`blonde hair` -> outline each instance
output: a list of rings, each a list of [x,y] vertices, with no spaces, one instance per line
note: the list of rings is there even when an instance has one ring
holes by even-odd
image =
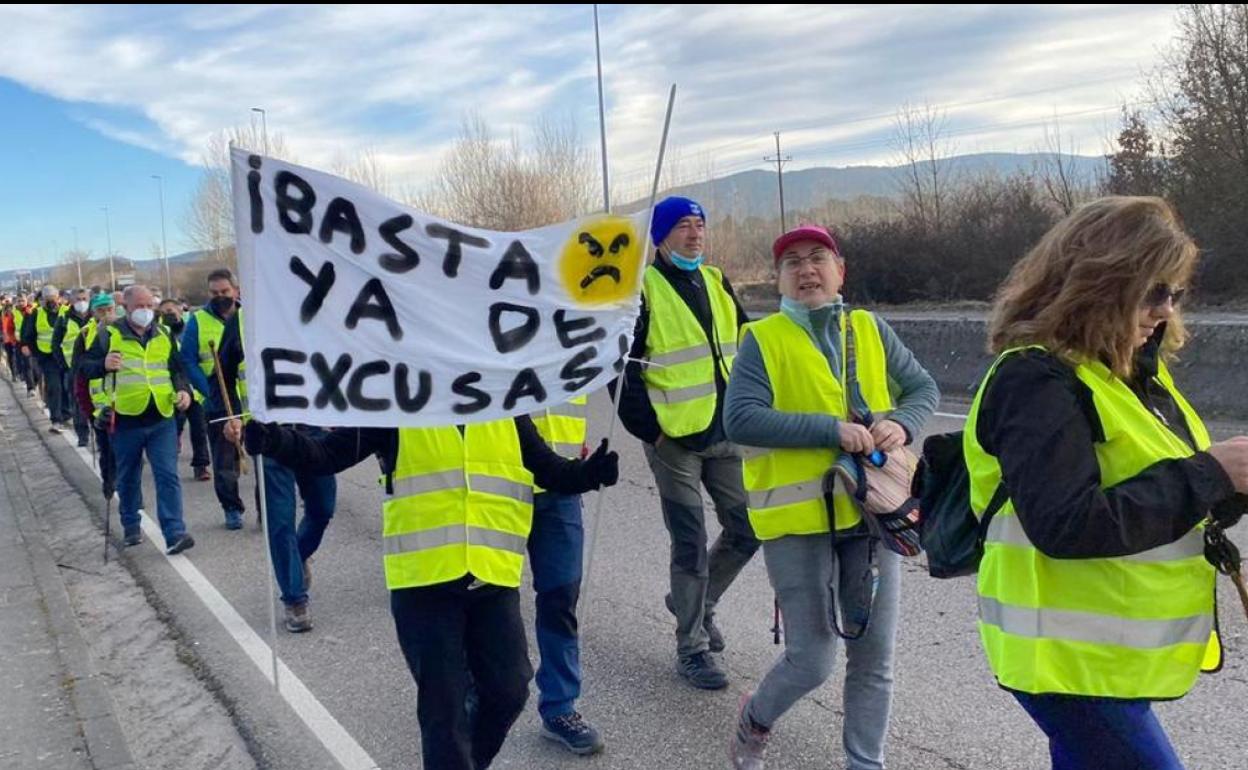
[[[1199,250],[1168,203],[1157,197],[1110,196],[1087,203],[1060,221],[1014,266],[996,294],[989,326],[989,348],[994,354],[1019,345],[1040,344],[1066,360],[1099,359],[1121,377],[1131,376],[1136,347],[1138,313],[1149,290],[1156,284],[1185,285],[1193,273]],[[1177,308],[1168,322],[1162,348],[1168,355],[1179,349],[1187,337]]]

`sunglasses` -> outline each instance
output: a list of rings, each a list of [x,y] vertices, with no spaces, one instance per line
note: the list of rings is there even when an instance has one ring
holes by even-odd
[[[1145,295],[1141,307],[1154,308],[1162,307],[1169,301],[1175,306],[1179,305],[1186,293],[1186,287],[1173,287],[1165,283],[1157,283]]]

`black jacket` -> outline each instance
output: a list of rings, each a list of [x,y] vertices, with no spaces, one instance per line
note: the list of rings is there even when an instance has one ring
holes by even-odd
[[[662,432],[642,378],[642,367],[638,360],[644,359],[649,323],[649,311],[643,296],[629,361],[626,366],[622,391],[619,396],[618,407],[621,422],[632,435],[646,443],[655,444]],[[684,271],[657,257],[654,265],[670,283],[698,320],[709,339],[714,339],[709,296],[699,271]],[[710,426],[700,433],[673,439],[688,449],[698,451],[727,438],[721,420],[726,383],[720,371],[721,352],[712,344],[717,392],[714,416]],[[725,274],[722,283],[724,288],[732,298],[736,308],[738,329],[749,321]],[[614,382],[611,389],[614,396]]]
[[[287,427],[282,427],[264,453],[284,465],[317,475],[336,474],[351,467],[370,456],[376,455],[380,461],[382,473],[388,475],[395,469],[399,440],[399,428],[357,428],[337,429],[316,439]],[[598,488],[596,480],[590,477],[585,461],[565,459],[555,453],[541,437],[531,419],[526,416],[514,417],[524,465],[534,476],[534,484],[544,489],[563,494],[578,494]]]
[[[104,328],[97,335],[94,343],[83,355],[79,371],[87,380],[105,377],[111,374],[104,368],[104,361],[108,351],[110,336]],[[172,385],[176,392],[185,392],[193,397],[191,386],[185,372],[178,348],[177,341],[170,336],[170,354],[168,362]],[[149,395],[148,406],[142,414],[134,416],[117,415],[118,427],[125,427],[129,425],[144,426],[153,424],[165,418],[160,413],[153,399]],[[145,347],[155,334],[168,334],[154,322],[147,329],[141,337],[126,320],[122,319],[109,324],[108,328],[117,328],[124,337],[138,341]]]
[[[1115,486],[1102,490],[1094,444],[1105,439],[1090,389],[1077,378],[1073,369],[1049,353],[1032,349],[1008,357],[998,367],[982,399],[976,434],[981,447],[1001,461],[1004,482],[1025,533],[1038,550],[1053,558],[1092,558],[1125,556],[1177,541],[1215,507],[1228,525],[1238,518],[1228,507],[1235,499],[1233,483],[1217,461],[1207,452],[1197,452],[1189,458],[1163,460]],[[1135,394],[1180,438],[1190,445],[1193,441],[1178,406],[1156,379],[1156,344],[1151,342],[1137,359],[1136,376],[1130,384]]]

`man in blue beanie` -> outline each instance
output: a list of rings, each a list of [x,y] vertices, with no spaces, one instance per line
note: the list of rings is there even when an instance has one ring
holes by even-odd
[[[724,650],[724,639],[714,622],[714,606],[760,545],[749,523],[739,449],[728,441],[723,426],[722,407],[740,328],[748,320],[726,277],[716,268],[703,264],[706,220],[704,209],[692,199],[672,196],[655,205],[650,234],[658,255],[644,274],[642,304],[618,409],[623,423],[642,443],[659,490],[664,521],[671,539],[670,592],[664,600],[677,621],[677,671],[695,687],[721,690],[728,680],[709,653]],[[723,531],[708,553],[701,486],[710,494]]]

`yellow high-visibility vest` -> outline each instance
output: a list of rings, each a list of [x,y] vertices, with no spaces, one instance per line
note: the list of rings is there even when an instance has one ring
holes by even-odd
[[[743,473],[751,524],[759,540],[771,540],[782,536],[824,533],[831,531],[830,519],[822,482],[841,454],[838,448],[765,448],[743,447]],[[841,372],[833,373],[825,356],[807,331],[781,312],[747,325],[742,334],[751,334],[759,346],[772,390],[774,409],[786,412],[828,414],[845,420],[850,411],[846,386],[846,314],[840,314]],[[866,403],[879,420],[893,410],[893,402],[888,386],[886,356],[875,317],[868,311],[859,309],[848,313],[854,332],[856,376]],[[835,527],[838,531],[854,527],[862,520],[856,504],[838,488],[833,500]]]
[[[716,268],[704,265],[698,268],[707,291],[712,317],[713,339],[709,339],[699,320],[663,274],[651,264],[644,273],[643,292],[649,314],[649,321],[642,377],[662,431],[666,436],[681,437],[698,433],[709,427],[714,417],[717,394],[713,348],[720,351],[720,374],[727,383],[737,348],[738,322],[735,304],[723,285],[721,272]]]
[[[1190,690],[1202,668],[1216,669],[1220,663],[1220,642],[1214,629],[1214,570],[1203,556],[1203,531],[1199,525],[1174,542],[1139,554],[1112,558],[1052,559],[1037,549],[1025,534],[1011,500],[1006,502],[989,522],[978,578],[980,636],[991,667],[1001,685],[1024,692],[1138,699],[1176,698]],[[1190,447],[1143,405],[1130,386],[1099,361],[1084,361],[1073,368],[1078,379],[1089,388],[1106,440],[1095,445],[1102,490],[1119,484],[1161,460],[1187,457],[1210,446],[1209,436],[1197,413],[1177,390],[1163,362],[1156,378],[1178,404],[1196,446]],[[1004,352],[991,367],[974,400],[964,431],[964,451],[971,482],[971,507],[981,516],[1002,478],[1000,463],[979,444],[976,434],[981,399],[999,363],[1018,349]]]
[[[384,569],[388,588],[392,590],[450,582],[469,573],[485,583],[508,587],[520,586],[527,539],[533,522],[533,474],[524,466],[514,421],[510,418],[466,425],[462,434],[457,427],[399,429],[399,446],[389,494],[383,506]]]

